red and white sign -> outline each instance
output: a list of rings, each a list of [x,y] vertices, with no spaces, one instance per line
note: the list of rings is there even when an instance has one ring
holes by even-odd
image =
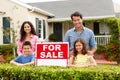
[[[46,65],[51,66],[67,66],[69,54],[69,47],[68,42],[46,42],[44,43],[37,43],[36,52],[37,53],[36,56],[36,66],[41,66],[39,65],[48,66]]]

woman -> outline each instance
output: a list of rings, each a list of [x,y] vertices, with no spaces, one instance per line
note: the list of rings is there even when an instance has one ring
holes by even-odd
[[[27,21],[23,22],[23,23],[20,30],[20,38],[18,40],[17,53],[18,55],[22,55],[23,54],[22,49],[22,45],[24,41],[30,41],[32,45],[32,50],[31,54],[33,54],[35,51],[36,43],[38,40],[38,36],[36,36],[36,33],[34,27],[32,23],[28,21]]]

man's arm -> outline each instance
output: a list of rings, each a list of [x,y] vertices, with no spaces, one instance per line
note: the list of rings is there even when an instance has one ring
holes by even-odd
[[[96,48],[92,48],[92,49],[87,51],[87,54],[90,55],[94,55],[95,51],[96,53]]]

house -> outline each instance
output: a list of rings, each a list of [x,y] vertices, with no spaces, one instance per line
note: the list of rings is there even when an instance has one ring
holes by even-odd
[[[1,0],[0,3],[1,7],[0,8],[0,30],[1,28],[0,33],[0,44],[6,44],[11,43],[14,41],[12,40],[15,36],[16,38],[15,37],[16,41],[20,35],[19,36],[20,28],[21,24],[25,21],[27,20],[32,22],[35,27],[35,30],[36,28],[39,32],[38,37],[39,35],[39,39],[44,39],[47,33],[47,31],[46,33],[47,28],[45,28],[47,26],[47,21],[48,17],[52,17],[55,15],[51,13],[50,13],[39,8],[33,7],[27,4],[22,3],[15,0]],[[4,33],[3,29],[4,30],[8,28],[12,28],[15,32],[12,32],[8,31]],[[15,33],[16,36],[10,35],[10,33]],[[40,26],[44,26],[45,27],[44,28],[42,27]]]
[[[66,0],[50,2],[31,3],[27,4],[20,2],[16,0],[1,0],[0,5],[3,7],[0,7],[0,28],[2,28],[4,29],[9,28],[13,28],[16,32],[17,40],[19,36],[20,25],[26,20],[28,20],[32,22],[35,27],[36,31],[40,41],[44,41],[47,37],[48,39],[49,34],[54,33],[58,35],[57,41],[62,41],[67,30],[71,28],[73,24],[69,23],[64,23],[69,20],[70,20],[70,16],[72,12],[78,11],[82,13],[85,20],[98,19],[112,17],[116,16],[115,15],[113,7],[113,3],[112,0]],[[95,34],[104,34],[106,31],[106,34],[109,34],[109,30],[105,23],[92,23],[91,25],[83,24],[86,26],[90,28],[94,31]],[[7,44],[13,42],[13,35],[5,35],[3,34],[3,30],[1,29],[0,32],[0,42],[1,40],[0,44]]]
[[[112,0],[64,0],[60,1],[46,2],[28,3],[29,5],[34,6],[38,8],[42,9],[55,15],[54,17],[50,18],[48,18],[48,25],[49,31],[47,31],[50,35],[50,33],[54,33],[58,35],[56,36],[59,36],[57,40],[58,41],[62,41],[67,30],[71,28],[72,24],[66,23],[64,22],[70,20],[70,16],[72,12],[78,11],[82,13],[83,15],[84,20],[99,19],[111,17],[115,17],[114,8],[113,9],[113,4]],[[89,25],[85,24],[84,25],[90,28],[94,31],[95,34],[109,34],[109,29],[106,24],[101,22],[102,23],[93,23]]]

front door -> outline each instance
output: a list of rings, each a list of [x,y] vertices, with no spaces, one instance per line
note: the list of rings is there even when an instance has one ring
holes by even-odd
[[[58,35],[57,36],[57,40],[55,40],[59,42],[62,41],[62,23],[58,22],[59,23],[53,23],[53,30],[54,34]]]
[[[96,22],[94,24],[94,32],[95,36],[97,34],[99,34],[99,24],[100,23]]]

